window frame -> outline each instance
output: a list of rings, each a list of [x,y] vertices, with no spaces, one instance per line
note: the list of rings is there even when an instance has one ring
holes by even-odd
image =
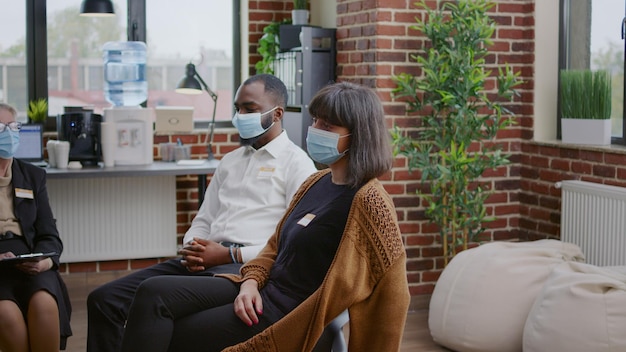
[[[560,81],[560,71],[568,67],[568,51],[569,35],[570,31],[568,17],[569,13],[569,9],[568,5],[571,0],[559,0],[559,27],[560,31],[559,36],[558,75],[557,73],[558,81],[557,85],[559,93],[561,88]],[[622,110],[622,137],[611,137],[611,145],[626,145],[626,103]],[[557,138],[562,140],[561,121],[561,109],[560,94],[557,94]],[[624,40],[624,26],[626,23],[626,5],[622,22],[622,38],[624,49],[624,71],[626,77],[626,40]],[[622,97],[622,102],[626,102],[626,79],[624,79],[624,93]]]

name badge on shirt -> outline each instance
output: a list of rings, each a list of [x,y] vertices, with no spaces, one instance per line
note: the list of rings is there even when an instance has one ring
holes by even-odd
[[[32,190],[17,188],[15,188],[15,194],[17,198],[34,199],[33,191]]]
[[[258,177],[271,177],[273,174],[275,170],[275,168],[273,167],[261,167],[259,170]]]
[[[310,213],[308,213],[301,219],[296,223],[298,224],[305,227],[315,218],[315,215]]]

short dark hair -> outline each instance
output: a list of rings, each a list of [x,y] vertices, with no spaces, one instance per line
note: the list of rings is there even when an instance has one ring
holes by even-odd
[[[288,94],[287,89],[285,85],[280,79],[273,75],[269,74],[259,74],[254,76],[249,77],[246,81],[244,81],[243,85],[247,85],[258,81],[263,82],[264,86],[264,92],[269,93],[274,99],[275,105],[285,108],[288,102]]]
[[[383,106],[377,94],[369,88],[357,84],[346,82],[340,82],[323,87],[313,98],[309,105],[309,112],[312,117],[322,119],[331,124],[348,128],[351,134],[351,142],[347,153],[349,167],[348,184],[353,187],[358,187],[373,178],[379,177],[391,169],[393,162],[390,134],[386,126]]]

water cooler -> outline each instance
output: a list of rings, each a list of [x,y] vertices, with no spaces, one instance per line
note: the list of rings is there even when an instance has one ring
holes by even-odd
[[[102,136],[103,150],[110,153],[114,165],[138,165],[151,164],[153,160],[153,116],[152,109],[140,107],[140,104],[146,101],[148,94],[148,87],[146,77],[146,63],[147,55],[145,42],[108,42],[103,45],[104,75],[104,88],[105,98],[114,106],[105,109],[102,127]]]
[[[152,120],[151,109],[139,107],[126,107],[121,106],[104,109],[104,121],[102,129],[102,142],[109,145],[103,146],[103,149],[110,150],[113,156],[112,158],[114,165],[138,165],[151,164],[153,161],[153,143]]]

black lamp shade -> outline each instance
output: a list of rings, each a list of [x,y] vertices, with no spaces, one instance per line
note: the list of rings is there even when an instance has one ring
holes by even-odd
[[[83,16],[110,16],[114,15],[114,10],[113,3],[109,0],[83,0],[81,4],[80,15]]]
[[[176,90],[177,93],[188,94],[201,94],[203,89],[201,84],[195,77],[196,73],[194,64],[188,64],[186,68],[186,75],[181,80],[178,84]]]
[[[202,88],[198,80],[193,77],[191,77],[187,76],[182,79],[181,80],[177,86],[176,90],[178,91],[182,89],[197,90],[199,94],[200,93],[202,92]]]
[[[202,94],[203,90],[207,92],[213,101],[213,112],[209,130],[205,142],[208,142],[207,147],[208,159],[211,160],[215,159],[212,149],[212,145],[214,132],[216,113],[217,101],[218,97],[216,93],[211,90],[201,76],[196,72],[194,64],[190,63],[186,65],[186,73],[184,78],[178,83],[176,90],[177,93],[188,94]]]

